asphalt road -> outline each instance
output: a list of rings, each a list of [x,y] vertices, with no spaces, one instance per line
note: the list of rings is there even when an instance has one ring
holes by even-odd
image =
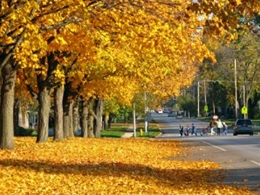
[[[260,135],[248,136],[250,135],[243,135],[233,136],[231,128],[228,131],[228,135],[214,136],[209,135],[201,136],[196,136],[180,137],[179,130],[179,125],[181,124],[185,127],[194,123],[195,125],[200,131],[203,127],[207,127],[209,125],[207,123],[200,121],[194,118],[188,119],[184,118],[182,119],[178,119],[171,117],[167,117],[167,114],[159,114],[153,113],[152,116],[155,120],[160,121],[160,127],[163,133],[158,139],[177,139],[181,140],[185,143],[193,144],[198,147],[195,157],[198,160],[208,160],[219,163],[224,169],[227,169],[227,174],[224,183],[230,185],[236,185],[249,187],[255,194],[260,194]]]

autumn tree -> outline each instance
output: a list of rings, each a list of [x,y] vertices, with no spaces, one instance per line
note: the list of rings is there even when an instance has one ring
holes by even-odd
[[[83,61],[75,63],[79,66],[75,70],[81,70],[80,66],[85,65],[90,67],[84,69],[83,77],[87,82],[83,83],[90,91],[84,90],[88,98],[103,101],[106,93],[98,93],[98,90],[104,90],[104,88],[91,88],[86,86],[93,84],[86,79],[90,76],[92,82],[100,86],[103,81],[99,78],[112,74],[112,78],[119,81],[127,76],[127,81],[138,83],[141,89],[145,86],[145,90],[158,87],[162,84],[166,86],[164,94],[168,93],[167,88],[176,90],[181,84],[189,85],[191,81],[187,79],[187,74],[194,75],[197,68],[197,62],[201,61],[206,57],[213,57],[212,54],[201,40],[203,34],[222,35],[237,25],[238,13],[245,14],[251,14],[255,11],[259,11],[259,2],[255,0],[247,1],[232,1],[224,0],[215,2],[209,1],[193,1],[189,2],[179,1],[131,1],[125,0],[118,2],[109,0],[101,2],[97,1],[66,0],[61,2],[45,2],[29,1],[25,3],[21,1],[14,2],[10,1],[4,2],[1,6],[1,60],[0,68],[2,72],[3,82],[1,96],[0,134],[1,140],[1,148],[13,148],[13,123],[9,118],[13,118],[11,105],[13,105],[14,87],[17,68],[23,69],[28,68],[37,77],[38,87],[37,91],[40,104],[38,142],[43,142],[47,140],[47,132],[48,128],[47,119],[49,110],[50,96],[56,86],[61,86],[62,82],[57,81],[61,78],[66,79],[66,69],[74,59],[81,57]],[[152,84],[158,75],[161,81],[167,78],[177,78],[175,84],[176,88],[168,82],[163,82],[156,85]],[[127,64],[122,64],[116,54],[123,48],[127,50],[122,52],[129,57]],[[93,57],[98,53],[103,55],[98,56],[96,62],[84,55],[85,51],[94,51]],[[104,70],[104,64],[98,61],[105,57],[110,63],[105,64],[105,67],[110,67],[108,71]],[[94,37],[100,37],[105,33],[101,48]],[[105,53],[97,52],[98,49],[111,51],[110,59]],[[77,41],[76,36],[80,32],[87,36]],[[84,42],[91,40],[81,48],[77,45],[80,41]],[[93,70],[98,70],[98,74],[93,74]],[[69,23],[77,25],[68,27]],[[160,90],[155,91],[160,95]],[[229,36],[234,33],[230,31]],[[99,118],[101,113],[99,108]],[[100,131],[96,131],[97,136]]]
[[[0,41],[1,45],[0,54],[0,67],[2,80],[3,80],[1,89],[0,124],[0,148],[12,149],[14,147],[13,136],[14,132],[13,113],[14,97],[14,93],[16,74],[18,64],[15,60],[13,55],[15,51],[20,44],[23,40],[26,32],[26,24],[28,24],[28,21],[32,19],[32,13],[35,9],[37,3],[33,3],[25,2],[27,3],[8,1],[1,1],[0,11],[1,17],[0,22]]]
[[[27,55],[35,62],[45,51],[41,36],[37,36],[39,31],[45,31],[53,28],[53,23],[49,26],[40,20],[52,13],[57,13],[69,7],[80,5],[81,1],[72,3],[74,4],[63,1],[63,3],[53,4],[46,2],[29,1],[25,2],[21,1],[3,1],[0,8],[1,14],[1,24],[0,28],[1,38],[1,60],[0,69],[2,72],[3,82],[1,96],[2,94],[1,103],[1,127],[0,131],[1,143],[0,141],[1,148],[14,148],[13,137],[13,114],[14,86],[17,68],[24,67],[26,60],[16,60],[18,49],[25,40],[32,40],[34,44],[32,48],[37,48],[37,52],[35,54],[35,50],[28,50],[33,55]],[[56,25],[64,25],[72,20],[68,17],[64,20],[59,17],[56,17]],[[66,9],[67,16],[71,13]]]

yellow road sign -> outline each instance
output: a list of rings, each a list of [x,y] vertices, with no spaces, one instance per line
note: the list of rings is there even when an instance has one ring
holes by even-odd
[[[247,107],[243,106],[241,110],[242,115],[243,114],[247,114],[248,112],[248,111]]]

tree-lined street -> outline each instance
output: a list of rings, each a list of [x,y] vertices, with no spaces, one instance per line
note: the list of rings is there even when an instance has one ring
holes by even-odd
[[[194,0],[188,1],[176,0],[19,0],[0,0],[0,191],[1,195],[48,194],[57,194],[68,195],[75,194],[152,195],[156,194],[207,195],[249,195],[260,190],[260,135],[249,136],[243,135],[233,136],[230,128],[227,136],[200,135],[202,129],[207,128],[208,123],[200,121],[195,117],[221,116],[232,120],[242,117],[254,119],[260,118],[260,68],[259,48],[260,40],[260,0]],[[165,108],[185,113],[185,117],[176,118],[161,114],[153,113],[152,118],[159,123],[162,132],[161,136],[154,138],[160,131],[155,123],[155,136],[147,130],[150,111],[160,109],[160,113]],[[118,121],[126,126],[117,128],[119,136],[111,138],[101,138],[101,131],[109,131],[112,123]],[[140,137],[135,136],[128,139],[122,136],[131,121],[135,131],[137,122]],[[185,129],[193,124],[197,127],[198,135],[180,136],[179,131],[180,125]],[[225,184],[221,183],[223,174],[220,166],[227,170]],[[232,185],[247,186],[252,190],[237,188]],[[141,120],[145,123],[144,127],[139,125]],[[187,156],[186,150],[193,153]],[[240,112],[243,107],[246,112]]]

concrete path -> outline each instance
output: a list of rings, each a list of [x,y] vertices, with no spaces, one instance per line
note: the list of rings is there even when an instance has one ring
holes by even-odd
[[[129,126],[125,133],[122,137],[123,138],[130,138],[134,136],[133,127],[134,126]]]

